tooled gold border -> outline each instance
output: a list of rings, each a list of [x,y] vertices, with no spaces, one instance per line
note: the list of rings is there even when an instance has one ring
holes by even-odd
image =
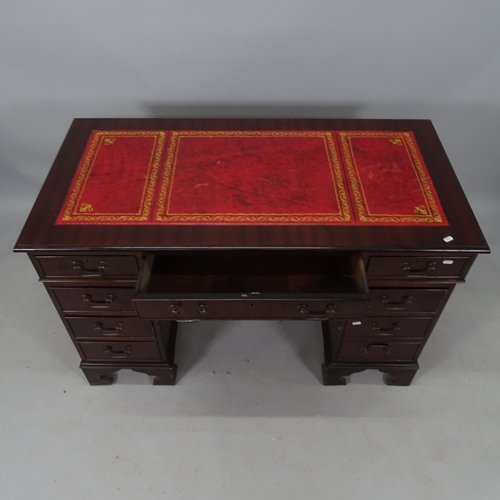
[[[162,153],[166,134],[159,131],[97,131],[94,136],[85,156],[78,168],[76,181],[64,209],[62,221],[82,221],[86,222],[99,221],[113,222],[126,221],[147,221],[150,213]],[[75,211],[80,205],[80,201],[100,148],[105,138],[113,138],[116,137],[153,137],[155,140],[141,198],[139,211],[135,213],[88,213],[82,214]]]
[[[430,184],[429,178],[418,154],[418,152],[410,133],[406,132],[351,131],[339,133],[354,200],[360,221],[365,222],[411,222],[415,223],[430,222],[444,222],[441,213],[437,206]],[[421,189],[427,208],[431,213],[430,215],[400,214],[370,214],[369,207],[364,191],[350,140],[353,137],[383,138],[394,139],[401,139],[404,144]]]
[[[345,222],[351,220],[350,209],[346,191],[344,184],[340,162],[331,133],[313,131],[309,132],[277,131],[173,131],[168,149],[165,170],[161,183],[155,221],[184,222]],[[288,214],[280,213],[259,214],[253,213],[210,213],[170,214],[169,209],[180,141],[181,137],[321,137],[325,142],[325,148],[331,173],[334,192],[340,212],[336,214],[314,213],[292,213]]]

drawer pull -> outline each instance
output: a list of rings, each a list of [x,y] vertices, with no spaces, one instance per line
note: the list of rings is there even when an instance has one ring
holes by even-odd
[[[326,306],[326,311],[327,315],[325,317],[325,314],[320,312],[316,313],[310,313],[308,305],[302,304],[297,307],[298,311],[308,319],[315,320],[325,320],[329,319],[329,315],[337,312],[338,306],[334,304]]]
[[[102,334],[104,336],[118,336],[123,329],[125,328],[125,323],[121,322],[116,323],[116,327],[114,328],[104,328],[104,326],[102,322],[94,322],[93,326],[95,330],[99,330]]]
[[[105,275],[105,272],[108,268],[109,264],[105,261],[100,261],[96,269],[84,269],[84,264],[80,261],[73,261],[72,264],[74,270],[78,270],[81,276],[90,277],[101,277]]]
[[[113,347],[109,346],[105,346],[103,350],[107,355],[108,353],[110,357],[116,359],[124,359],[129,357],[133,350],[131,346],[126,346],[124,350],[122,351],[113,351]]]
[[[427,276],[428,271],[436,270],[437,263],[435,261],[431,261],[426,263],[424,268],[420,269],[415,269],[410,266],[409,262],[403,262],[400,264],[401,270],[405,272],[410,276]]]
[[[171,313],[176,315],[180,313],[180,306],[175,304],[171,304],[169,307]]]
[[[386,305],[385,309],[395,311],[399,310],[403,310],[405,309],[404,304],[412,304],[412,303],[414,299],[412,296],[404,296],[401,301],[397,302],[391,302],[389,301],[389,297],[386,295],[382,295],[380,298],[381,302]]]
[[[92,296],[86,294],[82,295],[82,302],[88,302],[90,307],[92,308],[99,309],[106,309],[110,307],[112,302],[116,300],[117,300],[116,296],[111,294],[107,295],[107,298],[103,301],[96,301],[92,300]]]
[[[205,304],[201,304],[198,306],[198,310],[200,314],[206,314],[210,309],[211,308],[207,305]]]
[[[380,326],[378,322],[373,322],[372,321],[371,326],[373,330],[379,332],[380,335],[389,334],[393,332],[401,330],[401,323],[397,322],[392,323],[392,326],[389,328],[380,328]]]
[[[387,344],[377,343],[372,343],[374,344],[369,344],[365,346],[364,345],[363,351],[364,355],[369,353],[371,349],[380,349],[384,351],[388,354],[392,353],[391,352],[391,348]]]
[[[307,314],[309,313],[308,306],[306,305],[299,305],[297,308],[300,313],[303,314]]]

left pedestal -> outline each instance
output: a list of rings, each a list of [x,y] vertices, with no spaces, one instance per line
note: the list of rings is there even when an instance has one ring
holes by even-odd
[[[29,255],[82,359],[80,366],[91,385],[110,385],[116,378],[116,372],[122,369],[129,369],[152,376],[154,385],[174,385],[176,380],[176,367],[174,360],[177,322],[144,320],[138,318],[132,300],[142,261],[141,255],[112,255],[77,254],[71,255]]]

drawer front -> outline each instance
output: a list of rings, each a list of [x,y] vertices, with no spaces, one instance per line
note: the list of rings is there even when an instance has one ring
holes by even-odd
[[[337,318],[349,318],[364,317],[369,303],[365,301],[286,300],[214,300],[210,299],[204,300],[135,299],[134,303],[139,317],[145,319],[164,319],[185,320],[208,319],[292,319],[323,320]]]
[[[60,305],[64,312],[79,312],[86,311],[98,313],[108,311],[134,311],[132,300],[135,289],[129,288],[64,288],[54,287],[52,289]]]
[[[126,337],[138,337],[155,339],[156,338],[152,322],[148,320],[143,320],[133,317],[76,317],[74,318],[66,318],[76,338],[97,338],[108,339]]]
[[[470,257],[458,257],[454,256],[446,257],[441,256],[437,257],[420,257],[400,256],[388,257],[371,257],[368,265],[367,274],[368,277],[393,277],[416,278],[459,278],[463,270]]]
[[[344,332],[344,338],[349,337],[361,337],[361,336],[374,338],[378,342],[380,338],[399,337],[404,337],[423,338],[432,324],[433,318],[407,318],[403,317],[399,318],[389,317],[369,317],[371,318],[359,321],[347,321]]]
[[[355,362],[372,361],[380,362],[387,361],[413,361],[421,344],[417,342],[387,342],[375,340],[366,342],[343,342],[340,347],[339,353],[337,359],[341,361],[357,361]]]
[[[135,256],[87,256],[38,256],[36,257],[46,277],[70,277],[95,278],[125,276],[137,276],[139,271]]]
[[[444,300],[448,292],[446,289],[415,289],[382,288],[378,289],[374,288],[369,291],[372,298],[369,308],[369,313],[380,313],[384,312],[391,313],[435,313],[439,311]]]
[[[157,342],[80,342],[79,344],[87,360],[107,360],[115,362],[120,362],[134,360],[161,361],[161,356]]]

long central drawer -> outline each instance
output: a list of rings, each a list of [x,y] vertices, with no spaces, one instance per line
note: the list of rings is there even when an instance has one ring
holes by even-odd
[[[362,260],[357,256],[343,255],[339,256],[323,254],[309,255],[286,252],[268,254],[258,253],[207,253],[155,256],[149,257],[143,270],[133,302],[140,319],[200,320],[205,319],[291,319],[324,320],[335,318],[357,318],[365,316],[370,300]]]
[[[369,304],[368,300],[342,300],[333,298],[329,300],[316,300],[305,297],[301,299],[262,298],[242,299],[227,298],[214,299],[208,298],[201,301],[200,297],[178,300],[167,298],[135,298],[134,302],[139,318],[144,319],[165,319],[188,320],[215,319],[292,319],[325,320],[336,318],[355,318],[364,317]]]

